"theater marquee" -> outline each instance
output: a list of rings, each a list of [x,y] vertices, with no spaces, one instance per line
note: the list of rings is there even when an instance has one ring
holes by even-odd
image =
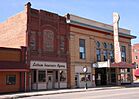
[[[31,61],[30,64],[30,69],[67,69],[66,63],[62,62],[55,62],[41,61]]]

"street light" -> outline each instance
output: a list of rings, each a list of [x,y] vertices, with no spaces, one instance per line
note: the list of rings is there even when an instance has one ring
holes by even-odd
[[[83,71],[85,74],[85,89],[87,89],[87,82],[86,75],[88,70],[86,66],[84,68],[83,66]]]

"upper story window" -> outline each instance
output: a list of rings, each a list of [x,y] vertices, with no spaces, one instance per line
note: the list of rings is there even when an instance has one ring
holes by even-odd
[[[135,56],[135,59],[138,59],[138,56]]]
[[[126,48],[127,47],[123,46],[121,48],[121,57],[123,62],[126,62]]]
[[[133,52],[138,53],[138,50],[136,49],[133,50],[135,51]]]
[[[30,50],[33,50],[31,51],[36,50],[36,32],[30,32],[30,43],[29,41],[30,45]]]
[[[101,50],[99,49],[96,50],[97,62],[100,62],[101,60]]]
[[[108,54],[106,49],[105,51],[104,49],[103,54],[104,61],[107,61],[108,59]]]
[[[79,52],[80,56],[80,59],[85,59],[85,40],[83,39],[79,39],[79,41],[80,53]]]
[[[114,48],[113,44],[110,44],[110,49],[114,49]]]
[[[97,48],[100,48],[100,42],[98,40],[96,43]]]
[[[54,32],[53,32],[49,30],[44,30],[43,33],[43,45],[44,51],[53,52],[54,50]]]
[[[103,44],[105,49],[107,48],[107,43],[104,42]]]
[[[65,40],[64,36],[60,36],[60,51],[63,53],[65,50]]]
[[[111,62],[114,62],[114,45],[112,44],[111,43],[109,47],[110,47],[109,53],[110,59]]]
[[[110,61],[113,62],[114,62],[114,50],[110,50],[109,52],[110,56]]]
[[[138,68],[138,64],[136,64],[136,68]]]

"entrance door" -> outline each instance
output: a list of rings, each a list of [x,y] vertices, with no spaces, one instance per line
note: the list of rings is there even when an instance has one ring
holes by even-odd
[[[116,85],[116,72],[115,68],[111,68],[111,83],[112,85]]]
[[[76,74],[75,77],[75,87],[78,88],[79,86],[79,74]]]
[[[95,81],[97,86],[102,85],[106,85],[107,83],[107,79],[106,68],[96,68],[95,71]]]
[[[49,73],[47,80],[48,78],[48,87],[47,85],[48,89],[53,89],[53,75],[52,74],[50,75]]]

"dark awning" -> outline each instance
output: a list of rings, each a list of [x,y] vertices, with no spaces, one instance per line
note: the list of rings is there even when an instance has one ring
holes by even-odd
[[[135,65],[124,62],[114,63],[116,62],[112,63],[111,62],[111,67],[115,67],[126,68],[134,68],[134,66]]]
[[[4,71],[13,72],[29,72],[29,69],[0,69],[0,71],[6,72]]]

